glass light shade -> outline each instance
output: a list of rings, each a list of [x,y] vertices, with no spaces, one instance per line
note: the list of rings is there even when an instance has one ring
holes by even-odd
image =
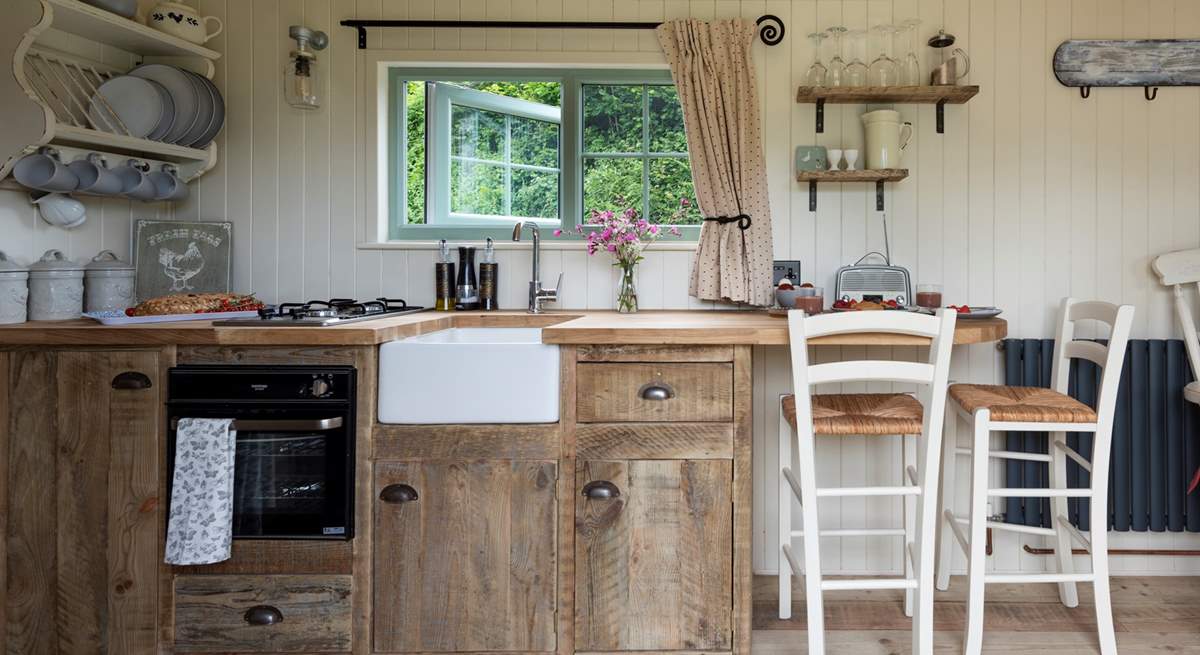
[[[312,110],[319,109],[321,100],[320,93],[321,88],[318,62],[314,54],[306,51],[292,51],[284,70],[284,83],[285,101],[291,106],[299,109]]]

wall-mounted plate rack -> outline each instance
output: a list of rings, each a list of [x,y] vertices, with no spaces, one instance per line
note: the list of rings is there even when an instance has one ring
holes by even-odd
[[[796,102],[801,103],[816,104],[816,133],[824,133],[824,105],[829,104],[934,104],[936,108],[936,130],[938,134],[944,133],[944,105],[949,104],[963,104],[979,93],[979,86],[906,86],[884,87],[819,87],[803,86],[798,88]]]
[[[796,176],[798,182],[808,182],[809,188],[809,211],[815,212],[817,207],[817,195],[816,190],[818,182],[874,182],[876,187],[876,211],[884,211],[884,183],[900,181],[906,178],[910,172],[906,169],[877,169],[875,170],[837,170],[815,171],[797,171]]]
[[[105,80],[126,70],[57,50],[40,41],[50,28],[129,53],[136,64],[152,60],[182,66],[211,79],[220,53],[75,0],[8,0],[0,13],[0,60],[12,62],[12,76],[0,75],[0,96],[14,99],[0,127],[0,181],[6,177],[17,160],[45,145],[54,146],[64,158],[83,156],[94,151],[108,158],[110,165],[128,158],[139,159],[154,167],[172,163],[183,180],[196,179],[216,164],[217,146],[212,143],[201,149],[130,136],[111,126],[94,125],[85,108],[96,87]]]

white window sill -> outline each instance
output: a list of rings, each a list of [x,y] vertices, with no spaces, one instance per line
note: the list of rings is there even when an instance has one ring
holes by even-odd
[[[439,250],[439,240],[428,240],[422,241],[414,240],[409,241],[367,242],[357,244],[356,249],[363,250]],[[586,242],[579,240],[560,240],[548,238],[540,241],[540,248],[547,250],[586,251]],[[646,247],[645,251],[695,251],[696,241],[671,241],[663,240]],[[525,250],[531,247],[532,237],[526,236],[519,242],[494,240],[495,250]],[[485,240],[449,240],[451,247],[466,246],[475,246],[482,249],[485,244]]]

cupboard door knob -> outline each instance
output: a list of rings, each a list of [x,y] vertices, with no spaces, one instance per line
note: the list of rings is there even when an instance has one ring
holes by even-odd
[[[620,491],[616,485],[611,482],[602,480],[587,483],[583,488],[582,495],[593,500],[601,500],[614,499],[620,497]]]
[[[384,502],[392,504],[398,504],[417,501],[419,497],[417,492],[412,486],[405,484],[391,484],[382,489],[379,495],[379,499]]]
[[[669,384],[658,382],[656,383],[649,383],[641,387],[639,391],[639,395],[643,400],[654,401],[664,401],[675,397],[674,389]]]
[[[152,387],[152,382],[149,377],[142,373],[134,371],[126,371],[117,375],[112,379],[111,386],[114,389],[130,389],[135,390],[148,389]]]
[[[258,605],[250,608],[245,612],[244,617],[245,622],[251,625],[261,626],[277,624],[283,622],[283,616],[279,609],[268,605]]]

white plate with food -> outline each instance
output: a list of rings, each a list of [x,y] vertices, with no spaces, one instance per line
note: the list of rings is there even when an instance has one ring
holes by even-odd
[[[202,320],[224,320],[236,318],[250,318],[258,316],[258,310],[245,311],[219,312],[161,315],[130,316],[120,311],[92,312],[84,313],[83,316],[93,319],[104,325],[108,326]]]
[[[956,310],[958,318],[963,319],[976,319],[991,318],[1001,314],[1002,310],[995,307],[961,306],[947,306],[947,309]],[[968,311],[961,311],[964,309]]]

